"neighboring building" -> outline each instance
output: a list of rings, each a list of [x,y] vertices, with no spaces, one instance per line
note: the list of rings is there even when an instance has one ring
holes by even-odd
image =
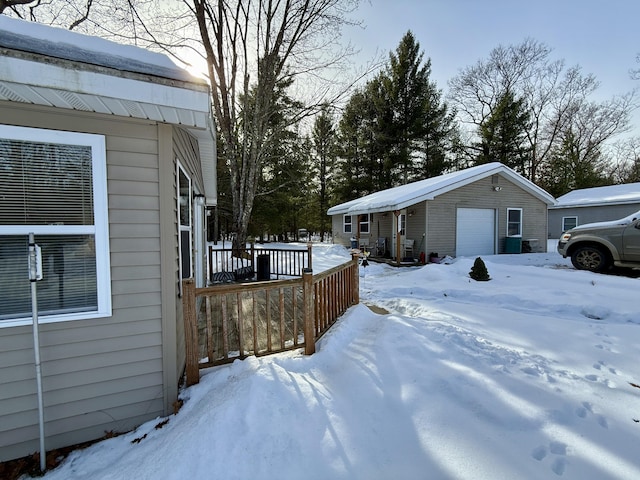
[[[499,163],[491,163],[389,189],[332,207],[327,211],[332,217],[334,242],[349,245],[354,237],[359,245],[366,244],[373,252],[393,258],[420,258],[421,252],[426,258],[432,252],[442,256],[469,256],[519,252],[523,241],[525,251],[546,251],[547,225],[547,207],[555,203],[552,196],[509,168]],[[376,252],[376,245],[384,242],[385,250]],[[413,243],[412,253],[406,248]]]
[[[563,232],[578,225],[590,223],[620,219],[640,210],[640,183],[624,184],[575,190],[557,198],[557,204],[549,207],[549,238],[558,239]]]
[[[205,206],[216,204],[215,143],[208,85],[172,63],[166,56],[63,30],[0,16],[0,305],[0,462],[39,451],[39,432],[30,289],[27,258],[27,237],[32,231],[43,252],[43,280],[37,283],[39,324],[44,393],[45,447],[50,449],[102,437],[107,432],[124,432],[150,419],[172,413],[185,362],[180,285],[181,278],[194,276],[201,287],[205,279]]]

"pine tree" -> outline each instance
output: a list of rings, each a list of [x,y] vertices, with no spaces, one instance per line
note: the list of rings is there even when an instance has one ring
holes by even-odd
[[[458,135],[453,113],[448,108],[434,82],[430,81],[431,64],[429,59],[423,61],[424,56],[413,34],[409,31],[403,38],[395,52],[389,55],[389,62],[384,70],[350,98],[340,122],[341,157],[339,161],[336,195],[335,201],[348,201],[363,195],[413,181],[439,175],[449,169],[449,156]]]
[[[480,141],[477,147],[479,151],[475,164],[483,164],[493,162],[499,162],[510,167],[525,176],[529,158],[529,149],[527,145],[527,132],[529,128],[529,114],[525,107],[524,99],[516,99],[513,93],[506,91],[488,117],[479,127],[479,133]]]
[[[475,260],[471,270],[468,275],[473,279],[477,281],[489,281],[490,277],[488,271],[484,262],[481,257],[477,257]]]
[[[325,106],[315,121],[312,134],[318,180],[319,184],[318,201],[318,213],[320,237],[323,238],[324,234],[330,229],[330,220],[326,213],[328,206],[328,184],[329,180],[328,175],[333,169],[336,157],[336,134],[333,119]]]
[[[404,184],[414,180],[440,175],[446,168],[446,150],[453,131],[454,119],[435,84],[430,80],[431,61],[428,57],[425,61],[419,44],[410,30],[404,36],[396,50],[389,55],[389,63],[382,75],[382,82],[386,90],[389,104],[393,110],[392,121],[388,126],[392,139],[389,151],[393,170],[395,184]]]

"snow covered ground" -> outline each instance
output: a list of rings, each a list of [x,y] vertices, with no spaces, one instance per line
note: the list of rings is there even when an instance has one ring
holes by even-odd
[[[352,308],[320,342],[316,354],[307,358],[298,351],[269,357],[253,358],[203,372],[201,383],[183,392],[184,406],[177,415],[152,421],[130,433],[73,453],[62,466],[46,475],[45,479],[406,479],[640,479],[640,390],[629,383],[640,383],[640,311],[636,296],[640,291],[640,279],[576,271],[550,247],[550,253],[483,257],[493,280],[477,283],[468,277],[474,258],[460,258],[450,265],[398,268],[372,263],[361,271],[361,305]],[[346,261],[350,255],[342,246],[314,246],[315,272]],[[373,313],[364,304],[377,305],[391,313],[382,315]]]

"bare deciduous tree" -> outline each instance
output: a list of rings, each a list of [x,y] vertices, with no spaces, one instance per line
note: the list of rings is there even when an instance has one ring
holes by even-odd
[[[357,5],[357,1],[331,0],[292,0],[284,1],[256,0],[237,0],[230,2],[212,2],[204,0],[193,0],[193,13],[197,21],[207,60],[213,91],[213,104],[222,140],[220,156],[226,160],[230,168],[233,201],[234,247],[241,247],[245,244],[247,228],[254,202],[264,152],[272,134],[270,130],[271,117],[274,111],[276,85],[312,73],[343,58],[343,52],[333,56],[327,54],[339,29],[346,22],[345,15]]]
[[[351,84],[344,82],[344,70],[352,49],[339,43],[341,27],[351,23],[347,16],[356,9],[360,0],[185,0],[169,3],[156,0],[67,0],[40,10],[38,21],[72,28],[81,25],[82,32],[163,51],[188,64],[195,53],[205,60],[212,89],[212,104],[220,136],[218,158],[229,168],[233,206],[234,247],[244,247],[265,153],[272,138],[276,138],[271,122],[276,100],[276,85],[289,84],[304,101],[304,107],[290,117],[290,123],[296,123],[317,112],[322,104],[330,104],[343,95],[359,76],[355,75]],[[36,20],[35,12],[40,2],[5,1],[1,4],[30,4],[31,12],[16,10],[15,15]],[[373,69],[371,64],[362,75]]]
[[[535,40],[527,39],[520,46],[498,47],[491,52],[488,60],[481,60],[475,65],[467,68],[449,82],[451,102],[455,105],[462,121],[476,127],[482,125],[491,114],[506,91],[510,92],[523,99],[529,113],[530,125],[526,132],[530,155],[525,175],[534,182],[539,182],[543,165],[549,162],[562,136],[570,129],[580,129],[582,138],[590,138],[589,143],[599,145],[627,128],[630,113],[633,108],[633,93],[618,98],[608,102],[596,103],[589,100],[599,85],[594,76],[583,74],[579,66],[567,68],[562,60],[551,60],[551,49]],[[599,125],[590,120],[599,118],[603,123]]]

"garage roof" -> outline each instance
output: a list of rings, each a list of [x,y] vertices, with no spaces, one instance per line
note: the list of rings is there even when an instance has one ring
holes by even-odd
[[[426,200],[432,200],[438,196],[484,178],[497,174],[502,174],[542,201],[549,205],[553,205],[555,201],[553,197],[536,185],[501,163],[494,162],[438,176],[377,192],[333,207],[328,210],[328,215],[345,214],[363,214],[399,210]]]

